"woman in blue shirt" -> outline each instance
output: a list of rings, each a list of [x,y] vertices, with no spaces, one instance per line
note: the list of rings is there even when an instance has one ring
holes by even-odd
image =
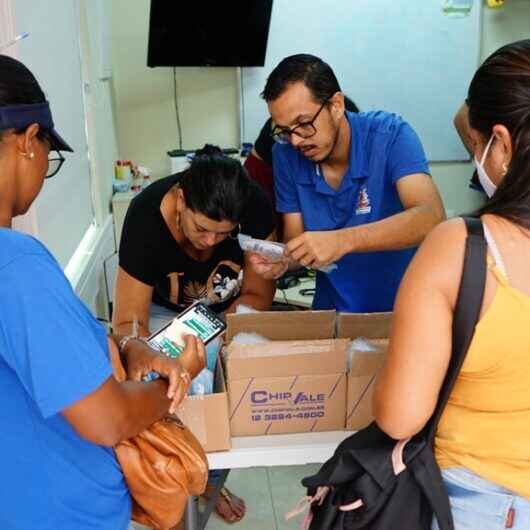
[[[175,408],[185,393],[180,376],[187,370],[192,377],[204,367],[204,347],[194,338],[189,336],[184,356],[179,362],[159,356],[139,340],[122,341],[122,354],[130,373],[142,374],[153,369],[162,374],[162,379],[148,383],[129,381],[120,384],[113,378],[106,332],[75,294],[57,262],[45,247],[34,238],[10,229],[13,217],[26,213],[41,190],[45,178],[55,175],[65,160],[60,152],[73,150],[55,131],[49,105],[36,79],[23,64],[0,54],[0,301],[0,425],[0,453],[4,455],[0,493],[0,527],[4,530],[26,530],[32,528],[43,530],[124,530],[129,527],[131,507],[129,492],[112,447],[122,440],[137,434]]]

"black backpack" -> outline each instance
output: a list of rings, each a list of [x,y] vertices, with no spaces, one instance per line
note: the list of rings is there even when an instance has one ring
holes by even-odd
[[[324,463],[318,473],[301,481],[312,498],[309,530],[430,530],[434,514],[441,530],[454,530],[449,501],[442,480],[441,472],[434,456],[433,443],[437,425],[467,353],[481,309],[486,276],[486,243],[480,219],[464,218],[468,232],[463,270],[453,321],[452,356],[435,411],[426,426],[404,446],[381,431],[375,422],[344,440],[338,447],[331,459]]]

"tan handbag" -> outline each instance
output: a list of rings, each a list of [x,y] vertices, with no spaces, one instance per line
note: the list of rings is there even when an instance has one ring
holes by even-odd
[[[135,436],[116,445],[115,451],[133,500],[132,519],[142,525],[161,530],[168,530],[177,524],[182,518],[189,495],[202,495],[206,486],[208,475],[207,458],[200,444],[193,434],[175,417],[167,417],[154,423],[147,429]],[[120,359],[116,345],[109,339],[111,357],[115,378],[120,382],[126,380],[126,373]]]

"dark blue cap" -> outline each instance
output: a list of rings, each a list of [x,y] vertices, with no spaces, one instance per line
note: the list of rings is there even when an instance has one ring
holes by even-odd
[[[39,124],[42,130],[50,135],[51,148],[58,151],[66,151],[73,152],[73,150],[59,134],[55,129],[49,104],[47,101],[41,103],[0,106],[0,130],[9,129],[22,130],[34,123]]]

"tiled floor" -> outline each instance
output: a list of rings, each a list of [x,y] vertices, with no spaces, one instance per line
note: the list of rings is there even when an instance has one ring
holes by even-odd
[[[241,522],[233,525],[226,524],[217,515],[212,515],[205,530],[227,530],[231,528],[235,530],[287,530],[300,528],[301,516],[287,523],[284,519],[284,514],[292,509],[305,492],[300,483],[301,478],[312,474],[318,470],[321,465],[307,465],[264,468],[266,467],[231,471],[226,483],[227,487],[240,497],[244,498],[247,506],[247,514]]]
[[[241,522],[233,524],[227,524],[213,512],[205,530],[290,530],[299,529],[303,516],[299,516],[286,522],[284,518],[285,513],[293,509],[299,499],[305,495],[305,491],[302,487],[300,482],[303,477],[313,474],[319,469],[320,465],[274,467],[269,468],[263,467],[231,471],[225,485],[236,494],[245,500],[247,508],[247,513]],[[141,530],[145,528],[138,525],[132,525],[131,530]]]

